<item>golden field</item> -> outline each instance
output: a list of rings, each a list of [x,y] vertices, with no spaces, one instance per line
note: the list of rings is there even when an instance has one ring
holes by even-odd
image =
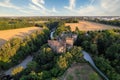
[[[14,29],[8,30],[4,30],[0,31],[0,45],[4,44],[5,42],[13,38],[18,37],[23,38],[28,35],[37,30],[42,30],[42,28],[36,27],[30,27],[26,28]]]
[[[75,31],[76,27],[78,27],[80,31],[95,31],[98,30],[96,31],[101,30],[114,29],[120,29],[119,27],[115,26],[106,25],[92,22],[84,21],[79,21],[79,23],[66,23],[65,26],[70,26],[72,31]]]

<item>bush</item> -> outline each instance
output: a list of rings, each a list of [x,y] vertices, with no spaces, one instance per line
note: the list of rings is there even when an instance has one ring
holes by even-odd
[[[19,73],[24,69],[22,68],[24,67],[20,66],[18,67],[17,67],[12,70],[12,74],[13,76]]]

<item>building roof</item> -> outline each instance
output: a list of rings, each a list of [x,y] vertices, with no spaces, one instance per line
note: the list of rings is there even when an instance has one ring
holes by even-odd
[[[48,43],[53,46],[59,47],[63,45],[58,41],[56,40],[48,40]]]
[[[73,38],[66,38],[66,44],[71,45],[73,45],[74,41]]]
[[[65,47],[66,44],[62,42],[55,40],[48,40],[48,43],[51,48],[58,53],[60,53],[65,52],[66,48]]]

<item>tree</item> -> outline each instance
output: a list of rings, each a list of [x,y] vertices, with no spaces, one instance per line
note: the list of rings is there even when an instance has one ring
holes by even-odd
[[[79,28],[77,27],[76,26],[75,32],[79,33],[77,32],[79,32]]]
[[[24,67],[20,66],[18,67],[17,67],[12,70],[12,75],[15,75],[19,73],[24,69],[22,68]]]
[[[53,60],[54,53],[52,52],[51,48],[42,48],[40,52],[35,56],[35,60],[39,65],[43,65],[47,63],[48,63]]]
[[[31,71],[36,71],[38,66],[38,64],[34,61],[32,61],[27,64],[27,68]]]
[[[57,62],[57,64],[60,69],[65,70],[68,66],[68,62],[64,56],[60,56]]]
[[[54,69],[51,69],[51,72],[52,76],[57,77],[59,72],[60,72],[60,70],[56,68],[52,68]]]
[[[41,80],[43,79],[39,76],[33,71],[28,75],[24,76],[23,76],[19,79],[21,80]]]
[[[91,44],[90,47],[91,53],[96,54],[98,53],[97,49],[97,45],[95,44]]]
[[[120,56],[119,52],[120,54],[120,44],[118,44],[114,43],[114,44],[107,48],[106,53],[106,57],[110,59],[108,60],[112,60],[117,59],[119,60],[120,58],[119,54]]]
[[[83,55],[81,51],[82,51],[82,48],[80,47],[74,46],[70,51],[70,52],[73,57],[73,59],[72,57],[73,61],[80,61]]]

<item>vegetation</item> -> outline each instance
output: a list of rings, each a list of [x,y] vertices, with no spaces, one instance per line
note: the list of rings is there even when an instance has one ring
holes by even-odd
[[[35,26],[42,27],[41,24],[42,23],[37,23],[35,22],[44,21],[50,21],[46,23],[45,23],[48,27],[50,30],[56,27],[61,21],[61,20],[68,23],[78,23],[78,18],[76,18],[74,17],[65,19],[53,17],[21,17],[11,18],[13,17],[9,18],[10,17],[6,18],[8,17],[4,18],[1,17],[0,20],[0,30],[16,29],[18,28],[31,27]]]
[[[0,30],[17,29],[17,28],[33,27],[33,26],[42,27],[43,25],[41,25],[41,23],[39,23],[40,21],[48,21],[48,20],[52,20],[52,19],[49,18],[40,18],[40,17],[13,17],[13,18],[11,17],[9,18],[9,17],[8,18],[6,17],[6,18],[2,18],[2,17],[0,18]],[[53,20],[54,20],[54,19]],[[37,23],[38,22],[38,23]]]
[[[27,27],[31,27],[35,25],[33,23],[29,23],[27,20],[21,19],[0,19],[0,30],[14,29]]]
[[[119,49],[120,45],[120,30],[114,29],[115,30],[111,30],[97,31],[90,31],[86,32],[88,33],[79,31],[75,32],[79,35],[78,36],[77,40],[75,44],[78,46],[82,46],[84,50],[85,50],[91,53],[97,66],[107,75],[110,80],[119,80],[120,78],[120,61],[119,63],[120,59],[120,47]]]
[[[51,21],[45,24],[50,30],[57,28],[60,23],[61,22],[55,21]]]
[[[49,31],[48,29],[44,29],[43,31],[40,30],[33,33],[29,36],[28,36],[24,39],[23,40],[19,38],[16,38],[12,39],[5,44],[0,48],[0,70],[5,70],[19,63],[26,57],[39,49],[41,45],[42,45],[47,42],[47,41],[49,37]]]
[[[67,70],[64,74],[65,75],[61,75],[63,76],[58,79],[60,80],[104,80],[97,74],[99,73],[96,73],[92,67],[87,63],[74,63],[76,64],[72,64]]]
[[[89,20],[91,21],[104,24],[117,26],[119,27],[120,25],[120,20],[108,20],[110,21],[104,20],[96,19],[94,20]]]
[[[58,23],[57,28],[55,32],[55,36],[57,36],[64,32],[68,32],[72,30],[71,29],[69,26],[65,26],[65,25],[64,21],[62,21]]]
[[[24,67],[20,66],[16,68],[15,67],[12,71],[12,74],[13,76],[19,73],[24,69],[22,68]]]
[[[33,61],[29,63],[26,69],[24,70],[19,74],[16,76],[20,76],[16,78],[16,77],[14,78],[19,79],[20,77],[20,80],[54,80],[54,79],[56,80],[59,76],[63,75],[63,74],[70,65],[74,62],[76,62],[76,57],[77,57],[81,58],[81,59],[78,60],[81,60],[82,59],[81,49],[80,47],[75,47],[70,50],[70,51],[63,54],[58,54],[52,51],[52,49],[46,44],[41,47],[40,52],[39,52],[34,56]],[[73,50],[76,53],[72,53]],[[77,50],[78,52],[75,51]],[[80,55],[78,56],[75,55]]]
[[[79,21],[79,19],[75,18],[68,18],[70,19],[65,19],[65,22],[68,23],[78,23]]]

